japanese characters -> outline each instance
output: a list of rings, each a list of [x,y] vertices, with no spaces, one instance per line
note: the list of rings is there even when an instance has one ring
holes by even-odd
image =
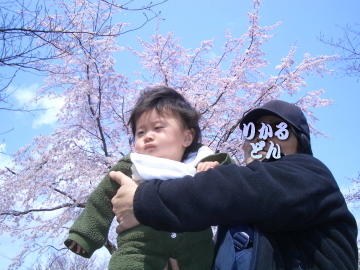
[[[260,159],[263,155],[257,153],[263,150],[266,145],[265,140],[274,136],[275,136],[280,140],[286,140],[289,136],[288,125],[284,122],[268,124],[261,123],[261,128],[259,124],[254,124],[252,121],[247,124],[243,123],[243,134],[246,140],[252,140],[258,133],[258,139],[262,139],[256,143],[250,143],[251,147],[252,145],[251,157],[255,159]],[[281,156],[281,152],[279,144],[274,144],[270,139],[270,145],[266,153],[266,158],[269,159],[272,155],[274,159],[279,159]],[[274,129],[277,131],[273,132],[273,130]]]

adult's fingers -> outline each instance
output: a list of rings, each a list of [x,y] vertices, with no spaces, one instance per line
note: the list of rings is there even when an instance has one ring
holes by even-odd
[[[116,182],[121,186],[125,184],[127,184],[131,182],[134,183],[133,180],[121,172],[119,171],[111,171],[109,174],[110,178],[114,181]]]
[[[170,264],[172,268],[172,270],[180,270],[178,263],[176,259],[171,258],[169,259],[170,263]]]

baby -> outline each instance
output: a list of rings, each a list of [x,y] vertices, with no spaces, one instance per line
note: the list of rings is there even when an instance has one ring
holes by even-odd
[[[133,133],[136,153],[132,153],[122,158],[110,171],[120,171],[139,182],[157,179],[164,180],[180,178],[186,175],[193,175],[198,172],[214,168],[220,164],[227,164],[231,162],[227,154],[222,153],[215,155],[208,147],[200,145],[201,131],[199,127],[199,115],[184,97],[172,88],[162,86],[143,90],[128,120]],[[172,232],[157,231],[147,226],[140,225],[132,229],[119,233],[117,240],[118,248],[112,256],[109,265],[110,270],[122,269],[126,270],[137,269],[164,269],[170,257],[177,259],[180,269],[207,270],[211,268],[214,252],[214,245],[211,228],[200,232],[170,233]],[[65,242],[66,247],[84,257],[90,257],[96,249],[100,248],[106,241],[111,223],[114,217],[112,210],[111,200],[120,186],[107,175],[89,197],[85,208],[70,229],[69,235]]]

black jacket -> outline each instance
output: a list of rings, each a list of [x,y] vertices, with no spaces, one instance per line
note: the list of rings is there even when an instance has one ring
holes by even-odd
[[[246,166],[238,166],[234,164],[219,167],[195,175],[168,181],[152,181],[141,184],[135,193],[134,204],[135,217],[143,224],[161,230],[180,232],[203,230],[211,225],[228,225],[251,224],[255,227],[258,239],[255,246],[258,250],[254,269],[341,269],[348,270],[357,269],[357,227],[355,219],[349,210],[334,178],[325,165],[311,155],[298,154],[285,156],[273,162],[264,162],[254,161]]]

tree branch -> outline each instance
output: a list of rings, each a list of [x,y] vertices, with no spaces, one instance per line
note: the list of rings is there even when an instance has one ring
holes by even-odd
[[[35,212],[47,212],[62,209],[62,208],[73,207],[74,205],[73,203],[66,203],[55,207],[49,208],[34,209],[30,209],[26,211],[14,211],[4,212],[0,213],[0,216],[19,216],[24,215]],[[80,204],[75,204],[76,207],[83,208],[85,208],[86,204],[87,203],[78,203]]]

